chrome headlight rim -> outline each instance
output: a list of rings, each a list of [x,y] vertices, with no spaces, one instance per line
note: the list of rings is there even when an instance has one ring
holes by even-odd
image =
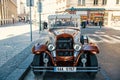
[[[75,43],[74,46],[73,46],[75,51],[80,51],[80,50],[82,47],[80,43]]]
[[[48,50],[50,51],[54,51],[56,47],[55,46],[53,43],[49,43],[51,44],[48,44]]]

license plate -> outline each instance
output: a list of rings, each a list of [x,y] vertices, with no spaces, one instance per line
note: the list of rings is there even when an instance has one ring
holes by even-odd
[[[54,67],[54,72],[76,72],[76,67]]]

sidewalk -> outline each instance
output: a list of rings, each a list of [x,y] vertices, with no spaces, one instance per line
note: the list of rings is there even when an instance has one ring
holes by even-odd
[[[40,32],[40,35],[39,32],[39,27],[33,25],[32,30],[32,36],[33,41],[31,43],[30,38],[30,28],[29,24],[25,24],[17,23],[17,24],[9,26],[1,27],[0,30],[0,80],[24,80],[21,78],[23,78],[27,71],[30,67],[29,67],[32,61],[33,57],[33,55],[31,51],[32,47],[35,43],[45,41],[44,38],[40,38],[46,35],[46,30]]]
[[[18,54],[27,47],[31,44],[30,37],[30,29],[29,24],[19,24],[21,23],[17,24],[19,23],[15,24],[15,26],[13,25],[12,27],[12,24],[9,28],[9,26],[5,27],[1,27],[0,30],[0,57],[1,55],[0,60],[0,67],[5,63],[16,55]],[[45,32],[41,31],[41,32],[39,35],[38,27],[37,27],[33,25],[32,35],[33,39],[32,37],[33,41],[39,40],[38,39],[40,38],[40,34],[41,35]]]
[[[0,28],[5,27],[11,27],[16,26],[20,25],[18,24],[23,25],[28,23],[19,22],[17,22],[13,24],[12,23],[4,24],[5,25],[0,25]]]
[[[100,26],[86,26],[86,28],[100,28]]]
[[[116,30],[120,30],[120,26],[112,26],[110,27],[105,27],[108,28]]]
[[[105,28],[117,30],[120,30],[120,26],[111,26],[113,27],[107,26],[109,27],[102,26],[101,28]],[[85,28],[99,28],[101,27],[99,26],[88,26]]]
[[[13,24],[9,24],[11,25],[9,27],[6,23],[6,27],[5,25],[0,27],[0,40],[3,39],[9,38],[12,37],[23,34],[23,33],[30,32],[30,25],[29,24],[21,23],[17,23]],[[38,30],[38,27],[33,25],[32,27],[32,31]]]

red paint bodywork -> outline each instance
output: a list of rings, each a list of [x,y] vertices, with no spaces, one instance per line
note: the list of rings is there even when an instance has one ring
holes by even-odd
[[[56,51],[56,57],[54,57],[50,54],[52,53],[47,49],[47,43],[45,44],[41,44],[43,45],[38,44],[34,46],[33,46],[32,50],[33,54],[35,54],[39,55],[44,52],[45,53],[49,55],[51,59],[53,65],[56,66],[62,66],[60,65],[65,66],[66,66],[67,63],[69,66],[77,66],[79,59],[81,55],[87,52],[90,52],[91,54],[95,54],[99,53],[99,50],[97,46],[95,45],[97,44],[91,43],[86,43],[83,45],[82,46],[81,50],[80,50],[78,55],[76,56],[78,57],[74,57],[74,55],[72,56],[59,56],[57,55],[58,51],[64,51],[67,49],[61,49],[63,50],[59,49],[54,50]],[[58,34],[54,32],[58,30],[57,29],[53,30],[55,29],[52,29],[48,31],[52,32],[56,37],[56,42],[60,37],[64,38],[69,37],[73,39],[75,39],[74,38],[79,32],[79,30],[77,29],[73,29],[76,31],[72,32],[72,34],[68,34],[67,32],[64,32],[64,30],[59,30],[57,31],[62,31],[62,34],[56,35]],[[74,54],[74,49],[71,49],[67,51],[72,51]],[[68,64],[69,61],[70,64]],[[73,41],[75,40],[71,40]]]
[[[61,67],[61,65],[65,66],[67,62],[68,65],[68,62],[72,64],[69,64],[69,66],[77,66],[78,62],[79,59],[82,54],[89,51],[89,52],[95,54],[93,52],[99,53],[99,52],[98,48],[95,44],[91,43],[89,44],[84,45],[79,54],[77,57],[71,56],[65,56],[67,57],[61,56],[56,56],[56,58],[53,58],[50,52],[50,51],[47,50],[47,46],[46,45],[42,45],[38,47],[40,48],[35,48],[35,45],[32,49],[33,54],[38,54],[38,55],[44,52],[45,53],[49,55],[51,59],[53,65],[56,66],[60,65]],[[58,65],[58,63],[59,63],[59,64]]]

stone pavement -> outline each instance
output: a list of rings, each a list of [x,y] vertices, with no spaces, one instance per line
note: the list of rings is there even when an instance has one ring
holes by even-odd
[[[27,69],[30,65],[33,57],[33,56],[31,52],[31,49],[33,45],[37,42],[42,41],[40,40],[45,41],[42,39],[40,39],[42,36],[47,35],[43,33],[47,31],[45,30],[40,32],[40,35],[38,29],[39,29],[38,27],[33,25],[33,40],[31,43],[30,39],[29,24],[17,23],[15,24],[8,26],[4,26],[0,27],[0,50],[1,48],[0,53],[0,80],[21,80],[23,79],[19,79],[22,75],[24,76],[23,74]]]
[[[120,30],[120,26],[105,26],[107,27],[103,26],[101,27],[104,28],[117,30]],[[100,26],[87,26],[87,28],[100,28]]]
[[[30,37],[30,35],[29,24],[20,23],[16,23],[15,25],[14,23],[12,27],[12,25],[8,26],[6,26],[0,27],[0,67],[6,62],[10,59],[16,55],[24,49],[31,44]],[[39,35],[38,27],[33,25],[33,33],[31,34],[33,34],[32,38],[33,36],[33,41],[35,41],[40,38],[40,36],[43,32],[42,30],[40,34]]]
[[[114,26],[110,27],[105,27],[108,28],[116,30],[120,30],[120,26]]]

